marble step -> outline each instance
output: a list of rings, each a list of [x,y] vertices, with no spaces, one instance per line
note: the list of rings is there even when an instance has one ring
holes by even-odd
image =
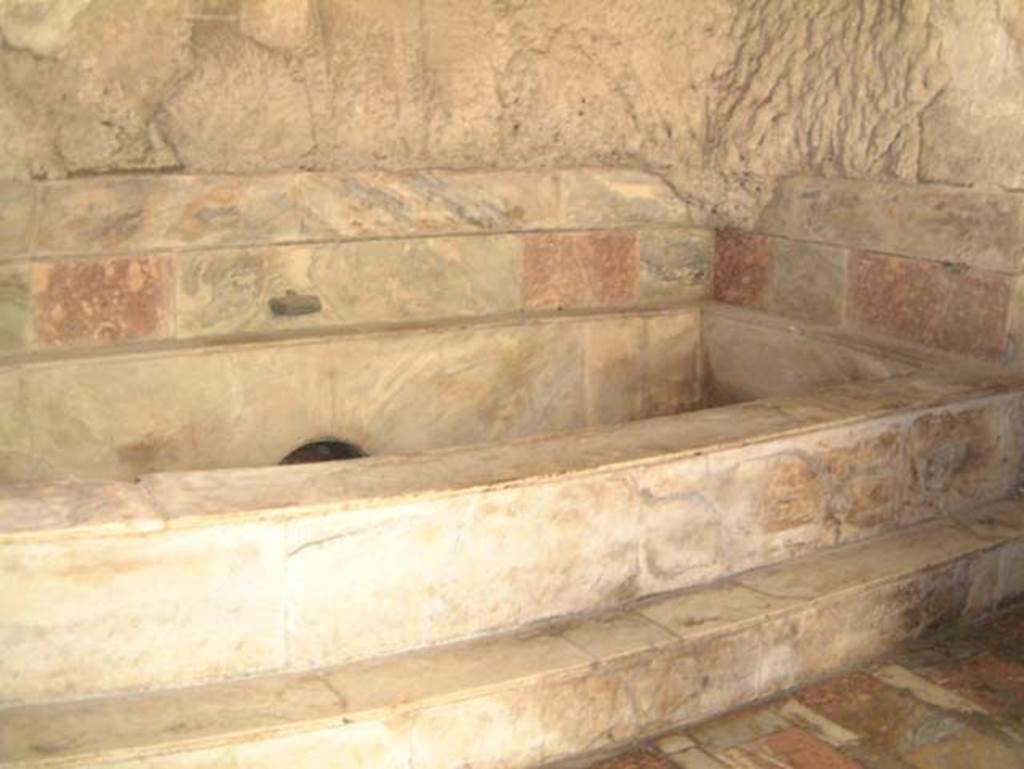
[[[944,623],[971,619],[1024,591],[1024,503],[1008,500],[953,519],[926,523],[886,536],[750,571],[706,586],[639,601],[625,610],[569,618],[529,630],[301,674],[256,677],[222,684],[0,710],[0,767],[99,767],[125,769],[195,769],[199,767],[366,767],[370,769],[450,769],[454,767],[527,767],[619,743],[707,717],[871,657]]]
[[[961,383],[915,374],[899,377],[578,432],[353,462],[147,475],[137,483],[14,484],[0,489],[0,707],[100,697],[338,666],[518,629],[532,623],[603,610],[877,536],[1007,497],[1016,488],[1024,442],[1020,380]]]

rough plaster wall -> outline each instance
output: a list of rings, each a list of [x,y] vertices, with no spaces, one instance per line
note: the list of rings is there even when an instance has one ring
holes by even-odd
[[[632,165],[663,173],[684,197],[705,208],[710,223],[746,224],[776,176],[795,173],[1024,187],[1024,11],[1019,0],[410,0],[0,0],[0,175],[44,177],[150,169],[243,172],[292,168],[316,169]]]
[[[974,0],[935,0],[932,11],[935,23],[942,31],[943,58],[950,72],[950,81],[938,98],[922,115],[923,135],[921,180],[964,185],[990,185],[1007,189],[1024,190],[1024,0],[999,0],[993,3]]]
[[[938,59],[939,36],[928,23],[928,0],[889,2],[882,0],[747,0],[731,22],[730,37],[737,45],[733,58],[716,72],[712,85],[719,98],[711,107],[709,152],[713,163],[730,172],[751,172],[766,176],[797,173],[915,178],[920,115],[945,82]]]

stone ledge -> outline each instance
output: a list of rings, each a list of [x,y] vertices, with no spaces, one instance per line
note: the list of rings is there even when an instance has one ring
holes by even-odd
[[[482,762],[495,767],[526,767],[693,722],[881,653],[899,642],[923,634],[936,623],[974,617],[1024,591],[1024,575],[1010,563],[1024,541],[1024,506],[1004,501],[950,523],[929,523],[868,543],[832,550],[707,586],[642,602],[629,610],[588,616],[519,633],[294,676],[262,677],[213,686],[0,710],[3,767],[145,767],[155,769],[241,764],[252,768],[290,765],[340,765],[432,769]]]
[[[40,183],[36,236],[30,250],[37,255],[116,254],[223,246],[317,243],[379,238],[627,227],[645,224],[695,225],[690,207],[658,176],[634,170],[581,168],[558,171],[429,171],[410,173],[311,173],[262,176],[170,175],[107,177]]]
[[[906,185],[862,180],[792,177],[779,180],[772,199],[765,207],[753,228],[757,233],[781,236],[797,240],[931,260],[1013,274],[1021,272],[1024,260],[1024,193],[983,193],[960,188],[931,185]]]
[[[408,501],[421,497],[503,488],[532,481],[678,459],[716,449],[742,448],[753,442],[794,436],[828,427],[852,424],[886,413],[899,413],[1010,393],[1023,386],[1017,376],[965,382],[930,379],[918,373],[876,382],[835,385],[809,395],[771,398],[709,410],[571,432],[567,435],[543,435],[512,440],[501,446],[443,448],[420,455],[416,469],[409,469],[407,456],[369,458],[357,468],[322,464],[145,474],[138,483],[65,481],[0,485],[0,543],[130,534],[166,528],[186,528],[249,520],[286,520],[328,510],[336,513],[399,498]],[[692,429],[677,429],[684,422]]]

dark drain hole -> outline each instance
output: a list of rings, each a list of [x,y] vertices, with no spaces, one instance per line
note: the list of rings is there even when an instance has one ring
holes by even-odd
[[[353,443],[332,438],[326,438],[304,444],[291,452],[278,463],[284,465],[309,463],[353,459],[368,456],[359,446]]]

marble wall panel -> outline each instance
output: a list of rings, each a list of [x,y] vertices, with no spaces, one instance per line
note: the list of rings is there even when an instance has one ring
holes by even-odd
[[[521,244],[516,236],[501,235],[374,241],[356,243],[187,253],[177,257],[177,333],[181,337],[348,324],[400,322],[423,319],[510,314],[521,308]],[[321,310],[308,315],[276,316],[269,307],[270,298],[286,296],[288,292],[319,297]]]

